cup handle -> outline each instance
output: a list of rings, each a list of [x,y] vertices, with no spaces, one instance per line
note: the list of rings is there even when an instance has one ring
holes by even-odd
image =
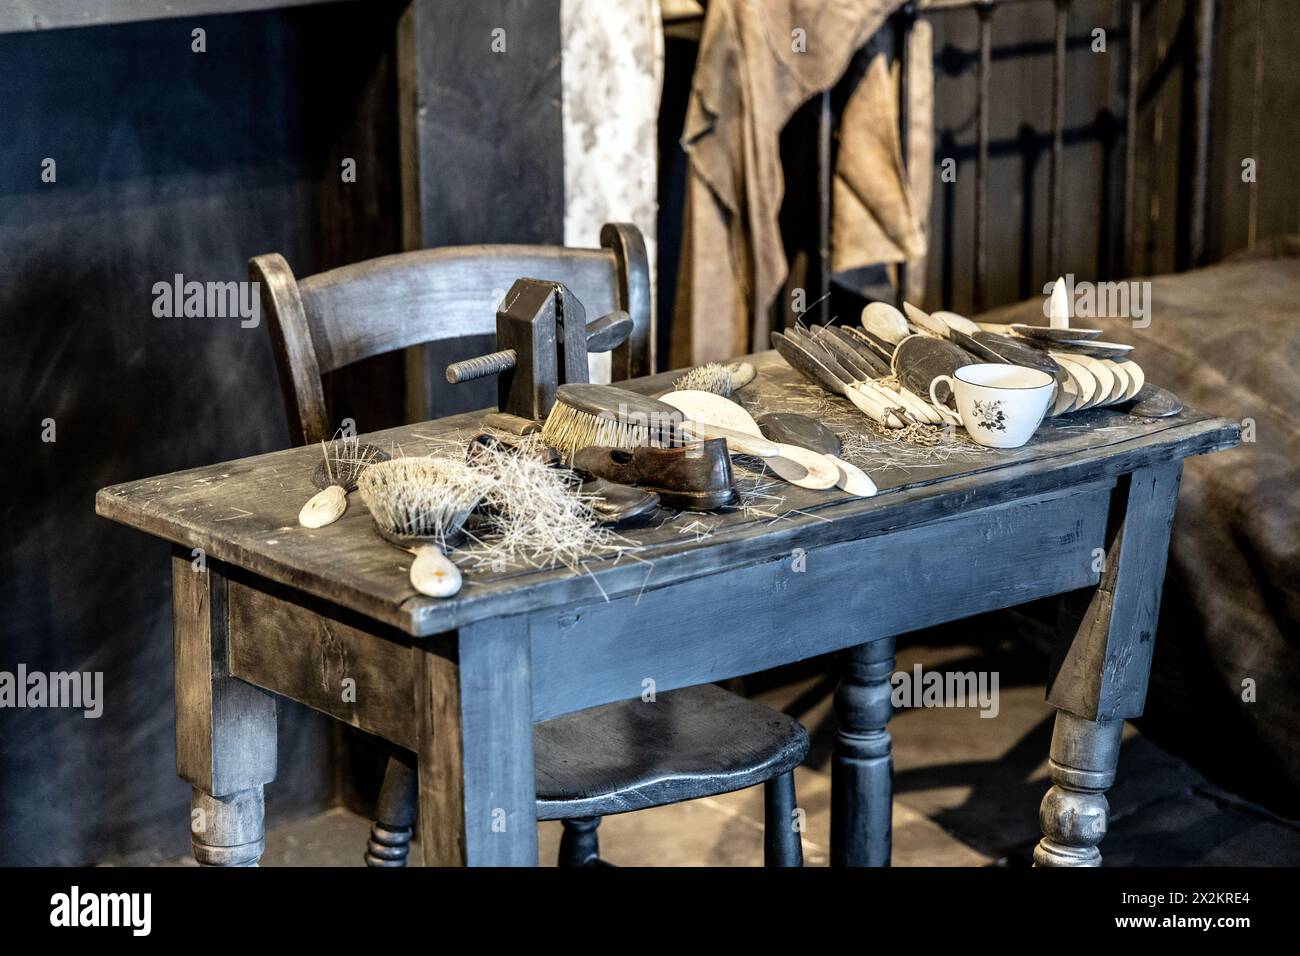
[[[955,393],[955,382],[950,376],[944,375],[938,375],[931,381],[929,391],[931,402],[937,406],[943,406],[946,404],[939,400],[935,393],[935,386],[941,382],[947,383],[949,389]]]

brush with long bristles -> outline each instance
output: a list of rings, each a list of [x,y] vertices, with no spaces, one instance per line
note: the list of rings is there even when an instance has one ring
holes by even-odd
[[[299,523],[308,528],[321,528],[338,520],[346,510],[348,494],[356,489],[359,476],[371,464],[389,459],[389,455],[371,444],[363,444],[354,436],[346,436],[329,441],[321,441],[322,458],[313,471],[312,482],[319,491],[308,500],[299,513]]]
[[[542,441],[569,457],[580,448],[592,446],[631,448],[646,446],[668,447],[692,440],[719,438],[726,440],[729,452],[767,458],[777,454],[777,445],[762,438],[686,418],[681,411],[663,402],[616,387],[590,384],[565,384],[557,389],[555,403],[543,427]]]
[[[374,445],[360,442],[356,436],[343,436],[327,442],[321,441],[322,461],[318,462],[312,474],[313,485],[322,489],[334,484],[342,487],[349,493],[356,490],[360,475],[369,465],[390,459],[390,455]]]
[[[462,582],[460,571],[443,553],[461,539],[465,522],[492,486],[491,476],[457,458],[410,457],[370,465],[360,476],[358,489],[375,522],[378,532],[387,540],[415,554],[410,570],[411,585],[420,593],[435,597],[448,597],[458,592]]]

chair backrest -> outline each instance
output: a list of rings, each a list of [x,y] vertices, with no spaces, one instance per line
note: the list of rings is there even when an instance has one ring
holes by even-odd
[[[641,233],[631,224],[607,224],[602,228],[600,249],[518,245],[479,245],[422,250],[371,259],[297,280],[281,254],[260,255],[249,261],[250,278],[260,284],[263,314],[267,315],[291,432],[296,442],[315,443],[331,435],[321,375],[369,357],[430,342],[495,332],[495,302],[521,276],[563,283],[578,297],[591,319],[618,308],[629,312],[635,325],[631,336],[613,355],[613,379],[618,380],[653,372],[653,342],[648,261]]]

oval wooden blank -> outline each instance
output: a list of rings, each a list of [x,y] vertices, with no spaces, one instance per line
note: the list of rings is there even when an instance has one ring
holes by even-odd
[[[1066,356],[1057,356],[1058,363],[1069,373],[1075,395],[1075,399],[1068,411],[1076,411],[1088,407],[1096,395],[1100,384],[1087,368],[1070,357]]]
[[[1141,390],[1145,382],[1145,376],[1143,371],[1137,363],[1130,361],[1122,363],[1130,379],[1130,386],[1123,398],[1124,402],[1133,399]]]

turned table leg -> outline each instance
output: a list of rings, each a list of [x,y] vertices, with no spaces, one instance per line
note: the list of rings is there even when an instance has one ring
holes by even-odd
[[[832,806],[831,863],[835,866],[889,866],[892,836],[892,747],[887,725],[892,713],[890,679],[895,663],[895,641],[892,637],[851,648],[846,654],[848,667],[833,700],[839,724],[832,763]]]
[[[1049,775],[1053,783],[1040,805],[1040,823],[1044,837],[1033,852],[1036,866],[1075,867],[1100,866],[1101,856],[1097,846],[1106,835],[1109,807],[1105,792],[1114,782],[1124,720],[1092,721],[1064,711],[1058,711],[1052,739]]]
[[[1049,765],[1052,784],[1039,809],[1044,837],[1033,854],[1038,866],[1098,866],[1102,858],[1098,846],[1106,832],[1109,806],[1104,792],[1113,784],[1124,720],[1142,715],[1145,701],[1171,529],[1181,473],[1181,461],[1144,468],[1121,478],[1113,492],[1104,553],[1097,555],[1098,585],[1062,597],[1057,642],[1050,669],[1047,700],[1057,708]]]
[[[191,847],[196,861],[205,866],[256,867],[264,849],[263,829],[264,811],[263,788],[259,786],[222,797],[214,797],[197,787],[193,788],[191,806]]]
[[[276,706],[273,696],[229,675],[228,658],[227,580],[217,562],[194,562],[189,552],[177,547],[173,555],[173,601],[177,771],[193,788],[190,825],[194,856],[200,864],[222,866],[256,866],[263,850],[263,785],[274,780],[276,771]]]
[[[600,864],[598,831],[601,821],[600,817],[566,819],[562,821],[563,830],[558,853],[558,867],[586,867]]]

